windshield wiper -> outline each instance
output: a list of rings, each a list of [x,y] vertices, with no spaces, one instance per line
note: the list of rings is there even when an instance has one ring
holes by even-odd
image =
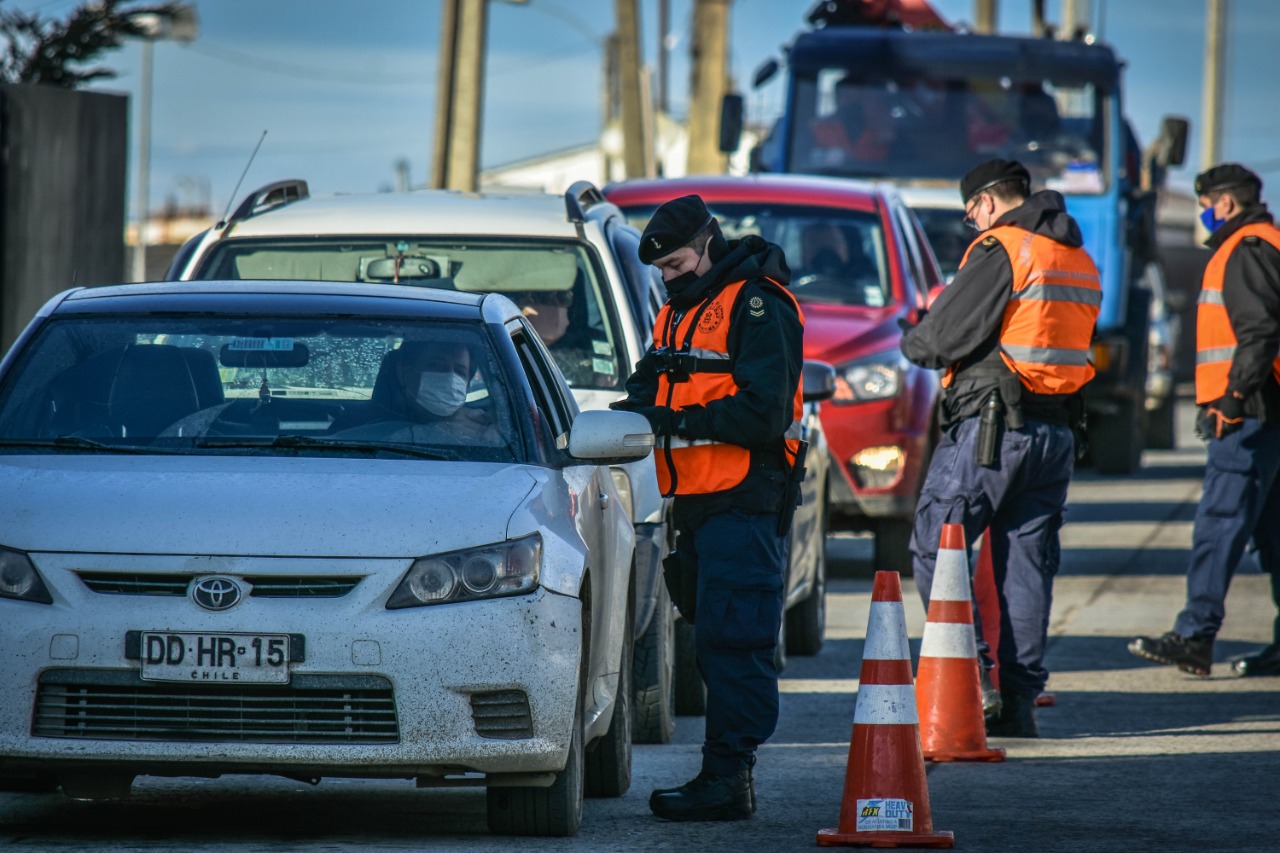
[[[132,445],[122,445],[108,444],[76,436],[65,435],[50,439],[0,439],[0,447],[27,448],[44,448],[78,450],[97,452],[131,454],[170,453],[171,450]]]
[[[273,439],[263,438],[258,440],[233,437],[211,437],[198,440],[194,446],[198,448],[304,449],[342,450],[369,453],[392,453],[424,459],[454,461],[456,457],[405,445],[392,443],[320,438],[296,435],[283,435]]]

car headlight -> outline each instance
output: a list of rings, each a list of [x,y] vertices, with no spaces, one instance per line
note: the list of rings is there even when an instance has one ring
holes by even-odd
[[[43,581],[28,557],[25,553],[0,547],[0,597],[49,604],[53,601]]]
[[[623,468],[611,467],[610,471],[620,502],[628,520],[633,519],[633,499],[629,475]]]
[[[537,533],[512,542],[423,557],[415,561],[388,600],[386,609],[394,609],[492,598],[526,593],[537,587],[541,561],[541,538]]]
[[[907,365],[905,358],[896,350],[876,354],[842,366],[837,369],[836,389],[831,400],[837,404],[844,405],[894,397],[900,392]]]

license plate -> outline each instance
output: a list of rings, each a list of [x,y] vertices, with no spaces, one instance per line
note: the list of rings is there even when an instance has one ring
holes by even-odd
[[[290,635],[224,634],[143,632],[141,640],[141,677],[146,680],[212,683],[289,683]]]

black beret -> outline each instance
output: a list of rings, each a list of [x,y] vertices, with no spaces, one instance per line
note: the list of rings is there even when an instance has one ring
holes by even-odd
[[[977,194],[998,184],[1009,181],[1021,181],[1026,191],[1030,188],[1030,173],[1020,162],[996,158],[983,162],[968,173],[961,179],[960,186],[962,201],[966,204]]]
[[[1196,176],[1194,187],[1197,195],[1205,195],[1216,191],[1238,186],[1253,185],[1260,191],[1262,186],[1262,181],[1258,175],[1240,164],[1226,163],[1212,167]]]
[[[650,264],[684,246],[711,222],[712,217],[701,198],[696,195],[687,195],[667,201],[656,210],[642,234],[638,255],[643,263]]]

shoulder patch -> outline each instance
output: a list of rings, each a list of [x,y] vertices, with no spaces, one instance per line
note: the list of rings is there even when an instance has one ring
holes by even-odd
[[[764,300],[761,296],[757,295],[751,297],[748,302],[748,311],[751,316],[757,318],[761,318],[765,316]]]
[[[981,245],[988,247],[992,247],[998,243],[998,238],[993,236],[989,236],[982,240]]]
[[[1256,245],[1260,243],[1261,239],[1256,235],[1248,235],[1243,238],[1242,242],[1247,245]]]

